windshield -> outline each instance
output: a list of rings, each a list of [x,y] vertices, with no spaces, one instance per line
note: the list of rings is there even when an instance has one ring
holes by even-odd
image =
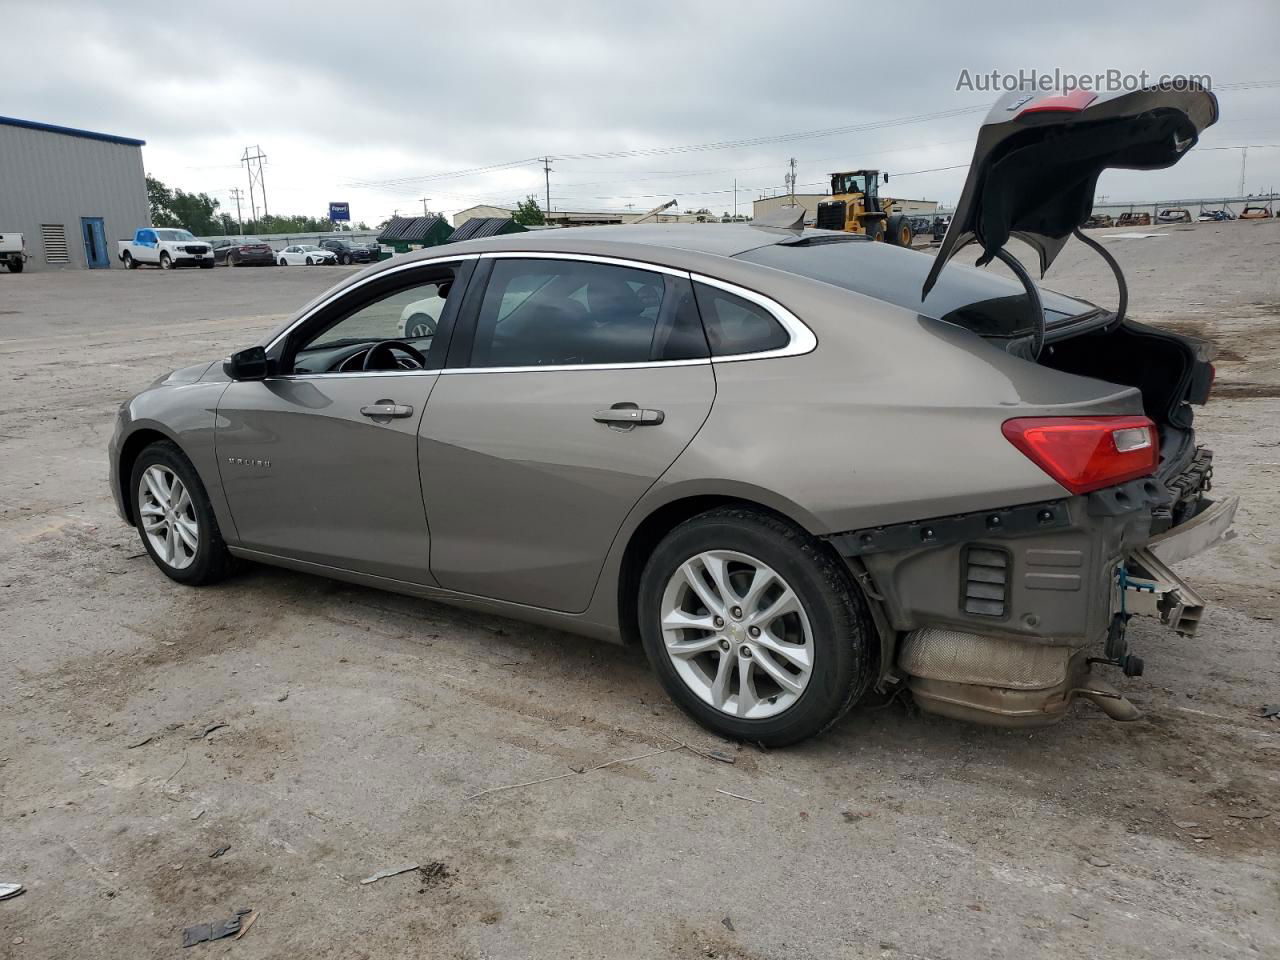
[[[298,250],[306,252],[314,251],[318,251],[321,249],[317,246],[313,245],[299,245]]]
[[[190,241],[195,239],[192,233],[186,230],[180,229],[160,229],[155,231],[158,240],[163,241]]]
[[[932,257],[880,243],[864,242],[829,242],[803,246],[778,244],[757,248],[735,258],[777,268],[909,309],[923,315],[958,325],[984,336],[1011,337],[1027,333],[1032,329],[1024,290],[1019,282],[991,271],[953,263],[943,273],[927,300],[920,299],[921,284],[931,265]],[[1040,292],[1047,326],[1096,310],[1095,305],[1041,288]]]

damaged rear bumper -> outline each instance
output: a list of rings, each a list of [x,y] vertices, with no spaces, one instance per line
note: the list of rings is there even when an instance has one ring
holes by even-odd
[[[1195,633],[1204,601],[1168,567],[1230,538],[1238,500],[1199,501],[1194,517],[1155,536],[1169,501],[1169,490],[1155,479],[1143,479],[1086,495],[1047,502],[839,534],[828,539],[845,558],[873,601],[881,634],[881,690],[905,682],[923,709],[958,718],[1005,725],[1040,725],[1060,720],[1075,697],[1087,697],[1116,719],[1133,719],[1138,713],[1120,694],[1099,679],[1092,667],[1100,663],[1122,666],[1129,675],[1141,674],[1141,660],[1127,655],[1124,627],[1131,615],[1153,616],[1182,634]]]

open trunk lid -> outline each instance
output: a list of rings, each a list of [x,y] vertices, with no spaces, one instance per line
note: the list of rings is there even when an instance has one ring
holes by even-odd
[[[1075,228],[1082,226],[1091,213],[1097,179],[1105,168],[1158,169],[1174,165],[1198,140],[1200,133],[1218,119],[1217,97],[1195,84],[1187,84],[1187,90],[1165,86],[1118,93],[1009,93],[996,102],[979,131],[973,159],[958,205],[921,292],[927,296],[947,262],[967,244],[977,241],[984,250],[978,265],[986,265],[1013,235],[1033,247],[1038,254],[1043,275]]]

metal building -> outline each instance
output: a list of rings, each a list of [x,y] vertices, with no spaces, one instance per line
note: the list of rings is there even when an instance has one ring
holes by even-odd
[[[117,239],[131,236],[136,228],[149,225],[149,207],[141,150],[142,140],[0,116],[0,231],[24,234],[29,270],[120,266],[115,254]]]

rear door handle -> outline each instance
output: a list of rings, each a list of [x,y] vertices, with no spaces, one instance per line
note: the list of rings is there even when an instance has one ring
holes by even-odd
[[[413,414],[413,406],[391,403],[377,403],[361,407],[360,411],[362,415],[375,419],[390,418],[406,418]]]
[[[664,422],[665,416],[664,411],[652,409],[641,409],[633,407],[617,407],[603,410],[598,410],[593,414],[593,418],[596,422],[616,426],[632,426],[657,425]]]

